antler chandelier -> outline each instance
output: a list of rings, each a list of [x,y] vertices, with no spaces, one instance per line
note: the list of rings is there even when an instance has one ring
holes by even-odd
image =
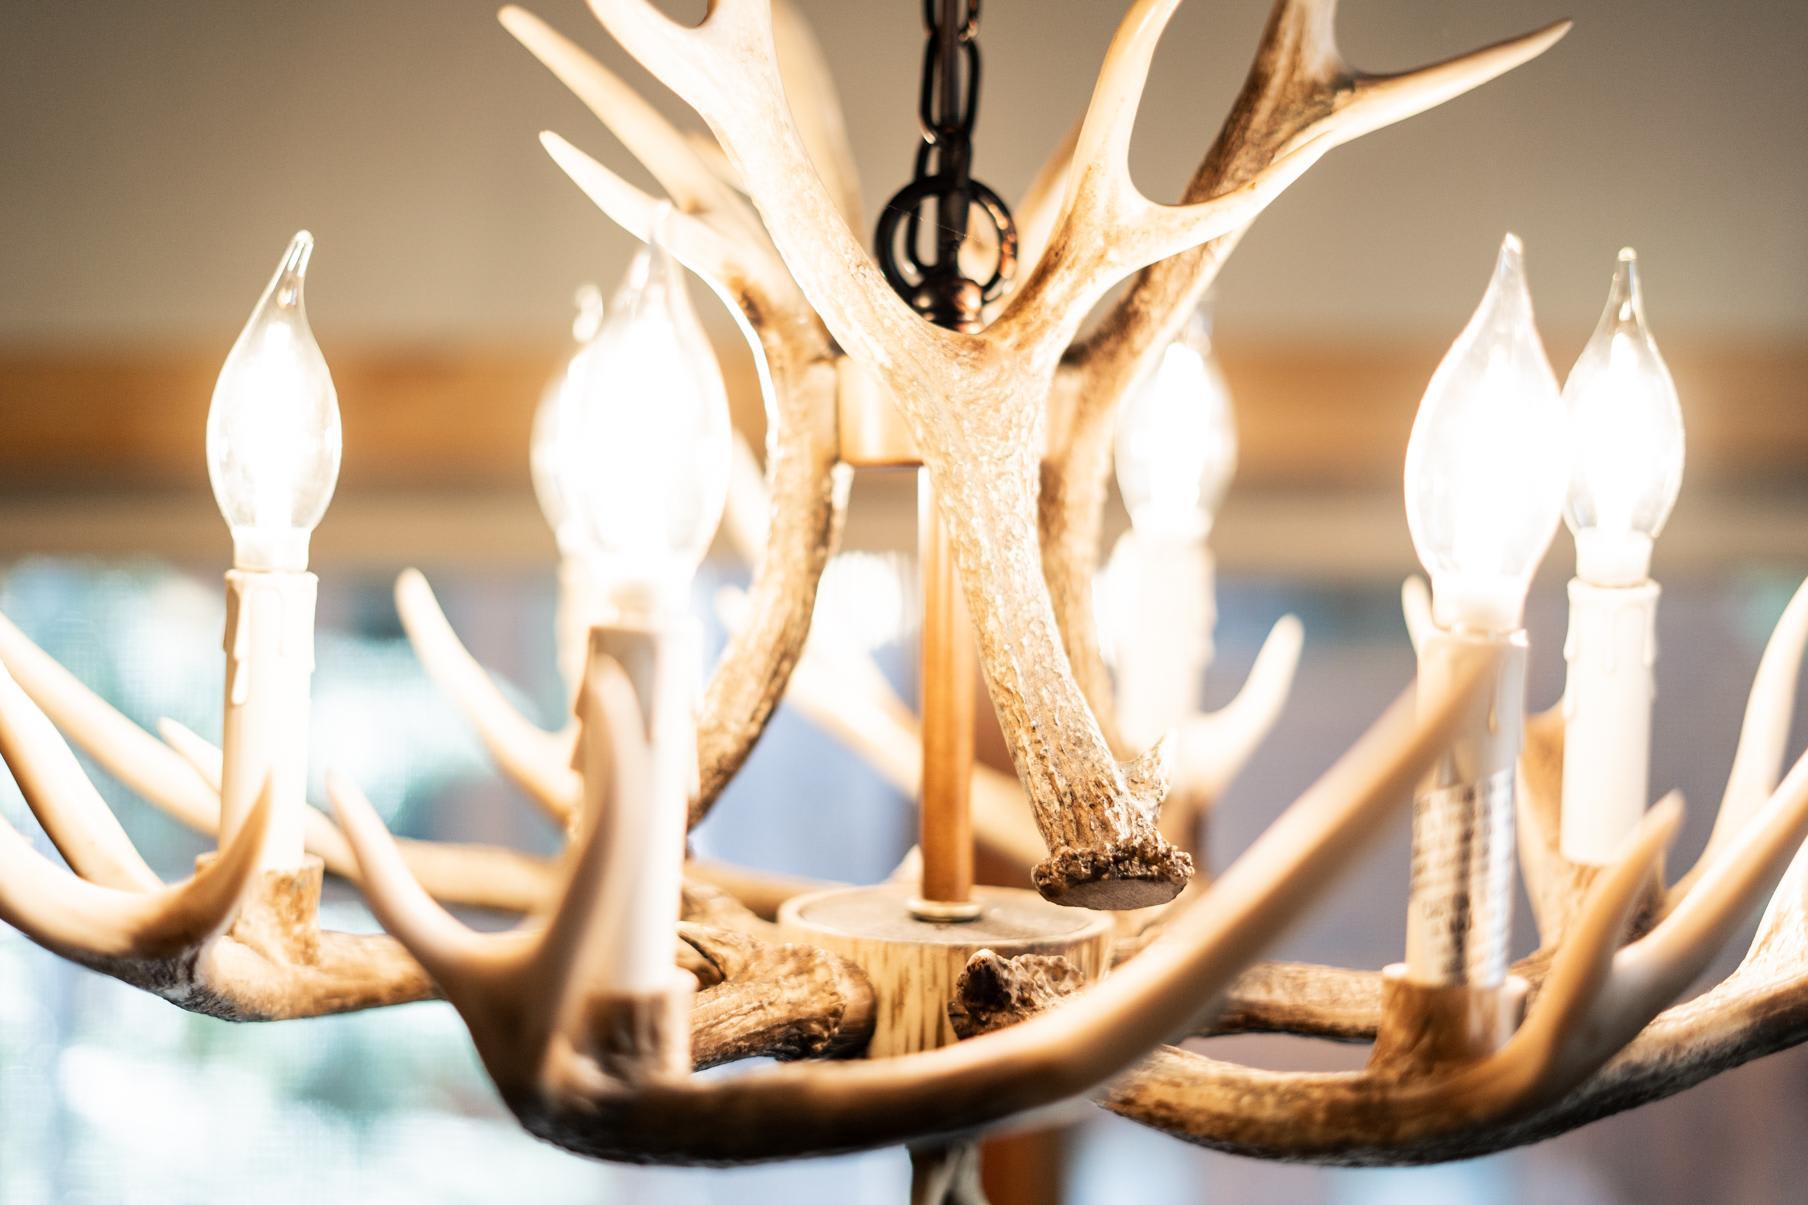
[[[714,0],[699,26],[678,25],[644,0],[589,0],[608,33],[701,116],[713,139],[679,131],[598,62],[524,10],[504,8],[502,25],[590,107],[668,194],[651,197],[553,133],[541,138],[558,167],[647,248],[606,310],[587,304],[577,350],[536,420],[534,479],[562,550],[561,654],[573,697],[571,727],[549,734],[520,716],[454,635],[423,576],[405,572],[395,594],[410,640],[511,780],[569,833],[561,857],[392,839],[354,783],[329,775],[332,818],[304,798],[315,588],[306,554],[339,472],[338,403],[302,304],[311,237],[298,235],[222,370],[207,427],[207,461],[235,548],[227,585],[225,720],[220,748],[175,725],[144,733],[0,619],[0,750],[67,871],[0,823],[0,917],[49,950],[202,1014],[266,1022],[441,997],[459,1012],[499,1093],[527,1130],[582,1156],[639,1162],[722,1165],[908,1143],[920,1201],[979,1199],[971,1137],[984,1126],[1079,1095],[1183,1140],[1257,1157],[1345,1164],[1419,1163],[1472,1156],[1557,1134],[1808,1038],[1808,869],[1788,867],[1808,831],[1808,763],[1781,775],[1796,670],[1808,641],[1808,588],[1796,595],[1763,656],[1719,819],[1697,865],[1667,886],[1661,868],[1680,802],[1645,808],[1655,605],[1650,550],[1681,484],[1682,430],[1675,389],[1646,328],[1632,253],[1623,251],[1602,323],[1560,391],[1534,327],[1518,240],[1508,235],[1482,303],[1430,381],[1406,454],[1407,521],[1431,580],[1404,592],[1419,681],[1238,860],[1207,886],[1188,852],[1202,815],[1274,722],[1300,650],[1298,622],[1278,624],[1237,701],[1210,716],[1192,709],[1211,621],[1209,522],[1234,454],[1196,309],[1220,267],[1260,211],[1331,148],[1444,102],[1539,55],[1564,35],[1564,22],[1417,70],[1377,76],[1347,66],[1333,38],[1334,0],[1278,0],[1234,107],[1177,206],[1152,203],[1130,182],[1127,149],[1153,51],[1179,0],[1135,0],[1107,51],[1088,111],[1013,212],[972,174],[978,0],[928,0],[921,154],[866,252],[847,138],[815,40],[784,0]],[[864,889],[778,879],[686,858],[686,838],[746,758],[788,685],[790,696],[921,800],[921,845],[888,883]],[[858,648],[807,635],[856,469],[917,465],[921,481],[922,709],[914,716]],[[1403,963],[1380,972],[1257,961],[1408,798],[1415,820]],[[1524,716],[1524,594],[1562,513],[1577,536],[1565,701],[1556,713]],[[763,479],[731,433],[722,383],[673,259],[705,281],[739,319],[756,355],[769,424]],[[64,734],[131,788],[220,844],[182,884],[159,881],[79,768]],[[1094,622],[1094,580],[1113,459],[1134,526],[1116,556],[1137,606],[1182,614],[1118,647],[1116,693]],[[1162,1043],[1254,1030],[1373,1044],[1365,1070],[1334,1074],[1257,1071]],[[689,583],[726,508],[728,536],[757,567],[750,590],[724,608],[734,633],[703,691]],[[387,937],[322,931],[315,912],[324,872],[358,883]],[[978,663],[1017,776],[974,765],[971,681]],[[1756,942],[1733,975],[1685,1004],[1680,996],[1768,894]],[[1533,901],[1539,952],[1509,964],[1515,863]],[[479,934],[445,910],[461,904],[520,913],[517,929]],[[974,886],[975,842],[1019,868],[1015,887]],[[794,1064],[697,1079],[694,1070],[757,1055]],[[1082,320],[1122,284],[1083,338]]]

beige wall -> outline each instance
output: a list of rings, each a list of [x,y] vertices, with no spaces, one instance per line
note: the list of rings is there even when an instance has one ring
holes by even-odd
[[[617,272],[629,245],[544,160],[532,135],[551,125],[620,165],[620,150],[493,22],[491,0],[255,0],[7,0],[0,24],[0,343],[231,339],[292,228],[310,226],[320,239],[313,303],[322,338],[517,337],[556,333],[576,281]],[[1238,252],[1222,286],[1225,332],[1281,337],[1453,334],[1480,291],[1495,238],[1509,225],[1527,237],[1544,332],[1561,369],[1593,323],[1615,248],[1630,240],[1646,256],[1651,314],[1660,334],[1798,336],[1808,332],[1808,143],[1800,128],[1808,103],[1808,6],[1771,0],[1640,4],[1579,0],[1368,0],[1350,4],[1342,22],[1352,58],[1378,68],[1402,66],[1570,14],[1578,27],[1550,56],[1476,95],[1336,153],[1283,199]],[[980,174],[1014,196],[1081,107],[1120,4],[1098,0],[989,0],[983,18],[987,75],[977,156]],[[1151,193],[1172,195],[1207,143],[1258,34],[1265,4],[1185,4],[1164,45],[1140,129],[1135,162]],[[871,206],[908,172],[920,38],[917,0],[801,0],[821,30],[845,89]],[[540,12],[598,49],[608,44],[578,0],[538,0]]]

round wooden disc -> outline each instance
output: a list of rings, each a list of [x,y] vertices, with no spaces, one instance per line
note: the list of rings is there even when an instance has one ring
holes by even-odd
[[[914,886],[888,883],[870,887],[838,888],[793,898],[784,904],[777,919],[788,940],[828,949],[859,965],[871,981],[877,998],[877,1019],[867,1054],[877,1057],[914,1053],[957,1041],[945,1011],[957,979],[972,954],[988,949],[1007,957],[1031,953],[1063,956],[1089,978],[1098,978],[1109,966],[1113,923],[1110,915],[1050,904],[1033,891],[988,887],[975,888],[974,897],[981,905],[979,917],[967,922],[920,921],[909,908]]]

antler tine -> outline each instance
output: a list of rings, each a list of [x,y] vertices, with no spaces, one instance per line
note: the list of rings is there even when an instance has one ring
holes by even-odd
[[[4,666],[0,664],[0,754],[12,772],[39,823],[73,869],[87,879],[102,886],[145,891],[161,887],[161,882],[146,864],[51,722],[31,701]]]
[[[758,246],[766,243],[765,231],[745,202],[700,156],[688,139],[621,79],[534,14],[511,4],[499,11],[499,21],[515,39],[565,84],[650,172],[682,211],[702,214],[740,238],[751,238]]]
[[[1769,638],[1753,679],[1739,739],[1724,795],[1707,843],[1693,867],[1671,889],[1671,898],[1684,896],[1714,859],[1736,840],[1778,784],[1794,712],[1794,698],[1804,656],[1808,649],[1808,579],[1797,589]]]
[[[1556,954],[1532,1010],[1511,1043],[1539,1051],[1532,1083],[1520,1090],[1515,1109],[1529,1109],[1555,1098],[1588,1076],[1636,1034],[1681,989],[1679,984],[1647,1007],[1645,992],[1627,992],[1628,980],[1647,991],[1650,986],[1624,964],[1634,947],[1621,947],[1624,937],[1654,878],[1661,873],[1661,859],[1684,817],[1681,796],[1673,791],[1649,811],[1626,841],[1626,852],[1592,883]]]
[[[559,1001],[553,1015],[563,1018],[581,1016],[584,1003],[597,986],[590,969],[604,939],[604,928],[612,916],[619,921],[629,902],[617,888],[630,861],[646,856],[663,856],[657,851],[621,848],[606,839],[602,811],[653,806],[649,742],[639,701],[625,672],[617,662],[604,658],[586,678],[585,741],[601,741],[600,748],[586,754],[587,766],[606,765],[605,779],[570,854],[567,880],[534,955],[534,972],[548,996]],[[668,850],[665,855],[679,857],[679,850]]]
[[[546,732],[520,714],[459,639],[439,605],[430,585],[420,572],[409,568],[397,577],[394,597],[403,628],[429,678],[459,707],[501,769],[556,822],[568,823],[580,790],[576,772],[571,769],[570,738]]]
[[[17,683],[54,724],[116,779],[185,825],[202,833],[216,834],[219,821],[218,795],[200,780],[184,760],[105,701],[29,639],[6,617],[0,614],[0,659]]]
[[[773,0],[773,29],[778,68],[805,148],[848,227],[859,230],[862,222],[862,205],[858,173],[839,98],[826,57],[808,21],[790,0]]]
[[[1650,1014],[1636,1019],[1622,1004],[1618,946],[1628,920],[1681,816],[1673,797],[1647,815],[1619,861],[1596,881],[1529,1017],[1499,1051],[1447,1072],[1403,1076],[1395,1069],[1374,1066],[1359,1074],[1278,1073],[1237,1066],[1172,1048],[1165,1048],[1102,1094],[1102,1103],[1114,1112],[1200,1144],[1240,1153],[1337,1164],[1411,1163],[1455,1156],[1454,1151],[1494,1149],[1487,1136],[1501,1133],[1592,1074],[1641,1027]]]
[[[347,777],[330,771],[326,783],[329,800],[360,867],[360,888],[379,923],[409,951],[448,996],[456,1001],[471,979],[501,965],[518,965],[526,953],[524,942],[514,934],[482,934],[468,928],[437,903],[416,881],[394,840],[361,790]]]
[[[1230,702],[1216,712],[1195,716],[1177,730],[1176,766],[1170,804],[1185,798],[1202,808],[1221,796],[1274,726],[1288,698],[1303,648],[1303,626],[1296,616],[1286,615],[1276,622],[1261,647],[1243,685]]]
[[[734,245],[704,222],[686,213],[670,210],[668,202],[657,199],[632,185],[557,134],[544,130],[539,137],[543,147],[556,164],[612,221],[643,242],[661,245],[721,295],[737,318],[743,317],[732,283],[745,274],[746,247]]]
[[[0,819],[0,917],[38,944],[76,962],[91,965],[172,959],[198,946],[227,926],[256,869],[270,814],[270,793],[267,782],[249,818],[227,847],[184,882],[167,886],[156,880],[148,891],[103,886],[75,877],[39,855],[11,825]]]
[[[1083,116],[1069,130],[1061,142],[1039,168],[1013,212],[1018,232],[1018,265],[1026,279],[1041,261],[1065,202],[1072,164],[1084,122]]]
[[[587,1099],[509,1099],[524,1124],[540,1137],[586,1155],[675,1163],[736,1162],[859,1149],[964,1130],[1069,1097],[1120,1071],[1163,1035],[1179,1032],[1254,954],[1326,887],[1335,870],[1347,866],[1440,751],[1481,681],[1478,675],[1421,709],[1406,695],[1212,887],[1179,913],[1163,936],[1138,958],[1048,1016],[921,1055],[832,1066],[770,1069],[727,1080],[591,1080]]]
[[[437,901],[522,913],[537,911],[546,902],[552,877],[548,860],[500,846],[402,839],[397,843],[411,872]],[[320,857],[327,872],[356,882],[360,867],[344,834],[316,804],[307,803],[303,815],[306,851]],[[158,721],[158,733],[167,744],[186,760],[217,794],[221,777],[222,755],[219,749],[180,723],[166,718]]]
[[[698,27],[682,27],[643,0],[589,0],[593,13],[625,49],[700,115],[715,134],[797,284],[842,347],[870,363],[921,362],[943,355],[963,338],[925,323],[893,292],[851,228],[817,170],[787,100],[779,69],[769,0],[719,0]]]
[[[1155,353],[1206,289],[1236,239],[1213,249],[1214,236],[1198,236],[1218,220],[1211,207],[1221,200],[1241,195],[1246,220],[1255,216],[1272,195],[1330,149],[1457,97],[1542,54],[1570,29],[1568,20],[1424,67],[1385,76],[1349,70],[1334,40],[1336,0],[1280,0],[1265,30],[1249,76],[1215,144],[1191,182],[1179,207],[1149,206],[1164,213],[1169,235],[1182,243],[1166,253],[1194,249],[1164,269],[1151,268],[1078,352],[1078,360],[1108,389],[1096,403],[1108,412],[1146,369],[1145,357]],[[1235,222],[1227,233],[1241,233]]]
[[[1689,892],[1683,896],[1645,937],[1622,953],[1632,982],[1648,986],[1651,994],[1661,994],[1667,984],[1672,997],[1705,968],[1716,951],[1779,883],[1808,834],[1808,755],[1802,756],[1741,833],[1707,861]]]
[[[1108,732],[1111,727],[1108,681],[1092,631],[1091,592],[1109,475],[1112,421],[1117,406],[1144,378],[1206,291],[1243,233],[1240,227],[1145,267],[1082,343],[1068,349],[1050,400],[1052,439],[1044,470],[1041,527],[1044,569],[1076,674]],[[1296,175],[1332,147],[1441,102],[1539,54],[1567,30],[1565,22],[1440,64],[1383,79],[1350,72],[1336,48],[1332,0],[1279,0],[1267,26],[1245,83],[1215,142],[1183,194],[1183,206],[1167,214],[1170,225],[1192,221],[1217,199]],[[1054,271],[1057,255],[1045,256],[1034,277]],[[1024,334],[1033,337],[1036,324],[1025,318]],[[1076,262],[1067,272],[1093,271]],[[1091,242],[1080,240],[1081,260]]]

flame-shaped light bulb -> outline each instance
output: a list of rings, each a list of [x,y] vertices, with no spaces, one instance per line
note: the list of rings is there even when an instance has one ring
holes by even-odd
[[[216,500],[232,534],[237,569],[300,571],[307,567],[309,539],[333,495],[341,461],[341,425],[335,389],[325,360],[307,322],[303,290],[314,238],[304,230],[294,236],[269,285],[225,361],[212,396],[206,438],[209,472]]]
[[[1520,240],[1510,233],[1503,241],[1491,281],[1481,303],[1434,373],[1419,408],[1408,445],[1404,477],[1407,517],[1415,549],[1432,579],[1434,615],[1444,628],[1504,633],[1520,627],[1528,582],[1554,536],[1568,480],[1567,427],[1561,396],[1534,323]]]
[[[1653,543],[1677,499],[1684,465],[1684,430],[1677,389],[1645,321],[1635,252],[1627,247],[1620,252],[1607,303],[1593,335],[1570,372],[1563,391],[1572,431],[1572,468],[1565,517],[1576,538],[1578,577],[1597,586],[1630,586],[1647,580]]]
[[[586,371],[605,312],[601,292],[594,284],[585,284],[578,289],[574,299],[577,310],[571,329],[575,347],[555,378],[548,384],[534,417],[530,448],[532,478],[536,496],[562,555],[569,558],[581,557],[587,545],[580,516],[584,469],[576,440],[570,433],[589,399],[584,387],[594,379]]]
[[[1121,414],[1115,436],[1116,479],[1132,523],[1139,534],[1157,540],[1203,540],[1208,534],[1236,465],[1237,437],[1229,390],[1213,353],[1209,311],[1203,305],[1190,316],[1180,335],[1167,346],[1151,376],[1127,402]]]
[[[720,521],[726,495],[733,432],[720,367],[687,293],[680,269],[665,249],[650,245],[634,259],[586,355],[575,386],[585,400],[573,413],[569,442],[577,463],[578,536],[603,585],[622,609],[678,607]]]

